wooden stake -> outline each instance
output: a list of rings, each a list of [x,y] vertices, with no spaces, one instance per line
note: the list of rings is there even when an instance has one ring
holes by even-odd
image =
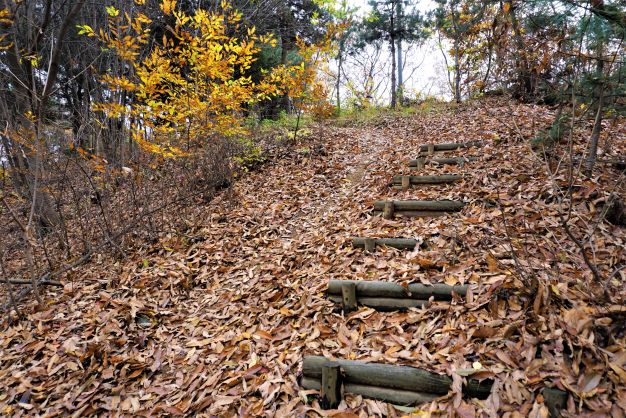
[[[422,157],[418,157],[420,158],[417,158],[416,166],[418,170],[423,170],[425,166],[425,159]]]
[[[434,154],[435,148],[434,144],[428,144],[427,149],[428,155],[431,156]]]
[[[321,398],[320,406],[324,409],[336,409],[341,401],[341,372],[339,363],[328,361],[322,365],[321,388],[320,394]]]
[[[544,388],[541,392],[544,398],[544,403],[548,408],[551,417],[555,418],[561,416],[561,410],[566,408],[567,406],[568,393],[554,388]]]
[[[342,284],[341,289],[342,297],[342,301],[344,313],[348,313],[357,309],[356,287],[355,283],[346,282]]]
[[[364,247],[365,245],[365,251],[371,253],[375,252],[376,242],[375,238],[365,238]]]
[[[394,202],[392,201],[385,201],[384,204],[383,213],[383,217],[386,219],[393,219],[394,215]]]
[[[411,179],[410,176],[402,176],[401,181],[401,186],[402,190],[407,191],[410,186]]]

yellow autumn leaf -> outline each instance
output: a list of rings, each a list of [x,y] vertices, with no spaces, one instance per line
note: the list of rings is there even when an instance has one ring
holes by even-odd
[[[176,6],[176,0],[163,0],[160,6],[161,9],[165,15],[170,15],[174,10]]]

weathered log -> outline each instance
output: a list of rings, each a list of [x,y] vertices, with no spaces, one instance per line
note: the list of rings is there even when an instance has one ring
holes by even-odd
[[[341,401],[341,381],[342,377],[340,367],[340,365],[336,362],[327,361],[322,367],[321,388],[320,392],[321,400],[321,407],[324,409],[334,409],[338,407]]]
[[[25,279],[0,279],[0,283],[3,283],[17,285],[32,285],[34,281]],[[37,286],[50,286],[63,287],[62,283],[58,281],[48,280],[37,281]]]
[[[476,161],[479,159],[476,157],[452,157],[448,158],[437,158],[425,159],[423,158],[413,159],[409,161],[409,167],[412,168],[422,169],[424,167],[420,167],[420,161],[422,161],[424,165],[459,165],[464,162],[469,162]]]
[[[336,360],[343,372],[343,379],[344,383],[372,386],[415,392],[420,392],[438,395],[446,394],[450,390],[452,381],[448,376],[440,375],[423,370],[408,366],[389,365],[385,364],[346,360]],[[303,363],[303,375],[308,378],[321,379],[322,367],[328,360],[321,356],[305,356]],[[470,380],[467,385],[463,387],[463,393],[468,396],[485,399],[489,396],[492,384],[490,381],[480,382],[476,380]]]
[[[451,143],[429,144],[425,144],[420,146],[419,151],[422,152],[429,152],[429,147],[435,151],[435,152],[440,151],[449,151],[456,150],[462,148],[479,147],[483,145],[480,141],[470,141],[472,142],[458,143]]]
[[[374,386],[361,385],[349,383],[344,383],[344,392],[364,396],[362,397],[388,402],[396,405],[409,406],[430,402],[439,396],[426,393],[406,391],[395,389],[391,389]],[[321,390],[321,384],[320,380],[308,377],[303,377],[299,383],[304,389]]]
[[[409,200],[405,200],[403,201],[392,201],[395,212],[418,211],[417,212],[425,211],[424,212],[436,211],[447,212],[453,212],[462,210],[464,206],[463,202],[448,200],[431,201]],[[374,211],[383,211],[384,207],[389,201],[376,201],[374,204]]]
[[[331,295],[342,295],[342,287],[347,283],[354,283],[357,298],[362,297],[366,297],[410,299],[428,300],[431,296],[438,300],[451,300],[453,292],[463,297],[467,294],[468,285],[457,285],[451,286],[446,284],[440,283],[429,285],[418,283],[409,284],[406,287],[397,283],[378,281],[337,280],[336,280],[330,280],[328,286],[327,293]]]
[[[357,305],[360,305],[372,308],[378,311],[388,312],[393,311],[402,311],[411,308],[421,308],[429,303],[427,300],[419,300],[407,298],[403,299],[395,298],[365,297],[356,296]],[[335,303],[343,303],[342,297],[335,295],[329,295],[328,299]]]
[[[568,393],[558,389],[545,387],[542,391],[542,395],[544,398],[544,402],[548,409],[551,417],[555,418],[557,417],[561,417],[560,411],[566,408],[567,405]]]
[[[412,185],[431,184],[439,184],[452,183],[460,180],[464,177],[460,175],[441,175],[437,176],[394,176],[392,180],[392,186],[399,186],[404,187],[404,186],[408,178],[408,183]]]
[[[418,240],[409,238],[373,238],[375,246],[382,245],[399,249],[408,249],[413,250],[418,243]],[[353,237],[352,242],[353,246],[359,248],[366,248],[367,240],[372,238],[365,238]]]
[[[417,218],[430,218],[446,216],[449,212],[441,211],[402,211],[394,213],[398,216],[412,218],[410,217]],[[384,213],[381,211],[373,211],[372,215],[376,216],[380,216]]]

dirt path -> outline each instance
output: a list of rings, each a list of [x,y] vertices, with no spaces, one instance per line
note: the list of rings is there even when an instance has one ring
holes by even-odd
[[[233,201],[214,201],[216,211],[207,214],[195,242],[170,239],[148,255],[131,255],[113,282],[114,269],[99,265],[82,272],[84,287],[60,295],[50,294],[49,308],[34,314],[34,321],[10,327],[0,339],[0,406],[4,415],[121,413],[126,415],[293,416],[322,414],[310,391],[302,391],[296,383],[304,354],[412,365],[451,375],[456,368],[469,368],[478,360],[486,369],[485,376],[496,378],[494,394],[486,401],[446,398],[421,408],[446,414],[519,410],[524,416],[543,407],[534,395],[542,386],[565,382],[573,386],[580,377],[564,365],[563,345],[583,347],[576,330],[566,332],[564,322],[584,311],[585,285],[584,265],[574,246],[565,248],[561,236],[545,234],[545,242],[533,246],[520,237],[507,237],[502,221],[503,212],[513,230],[550,230],[555,205],[538,199],[546,190],[542,163],[530,155],[526,144],[513,141],[511,128],[494,122],[493,113],[505,118],[510,109],[485,107],[453,115],[436,113],[389,119],[361,128],[323,128],[313,141],[324,148],[323,154],[311,146],[245,176],[235,184]],[[345,318],[323,295],[329,279],[346,279],[467,283],[472,285],[466,303],[435,303],[427,309],[382,314],[363,307]],[[428,168],[425,174],[462,172],[469,177],[459,184],[394,191],[387,186],[393,174],[409,174],[406,164],[426,138],[435,142],[485,140],[486,146],[474,154],[484,158],[466,167]],[[461,214],[437,219],[387,220],[369,215],[373,201],[390,197],[398,199],[457,199],[468,203]],[[548,285],[538,298],[516,276],[511,244],[531,270],[548,263],[571,273],[557,279],[546,277]],[[382,248],[373,255],[350,248],[351,236],[416,237],[425,244],[411,253]],[[398,416],[402,413],[385,403],[348,396],[344,406],[358,416]],[[604,231],[612,236],[601,250],[619,259],[624,239],[624,230]],[[602,407],[619,387],[606,382],[601,395],[586,401],[586,407]],[[519,114],[538,112],[532,126],[551,119],[549,113],[522,107]],[[547,254],[556,245],[567,257],[550,259]],[[579,363],[590,359],[590,350],[574,348],[580,352]],[[532,363],[536,352],[542,352],[542,364]],[[496,145],[501,138],[509,138],[506,147]],[[564,305],[548,304],[549,297]]]

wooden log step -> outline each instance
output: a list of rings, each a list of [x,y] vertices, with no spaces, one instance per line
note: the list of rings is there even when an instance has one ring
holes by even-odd
[[[453,183],[460,180],[464,177],[460,175],[440,175],[438,176],[395,176],[393,177],[391,185],[395,187],[403,187],[407,182],[406,178],[408,178],[408,185],[441,184]]]
[[[409,238],[370,238],[352,237],[352,245],[357,248],[365,248],[369,251],[373,251],[376,246],[386,246],[398,249],[406,249],[413,250],[419,242],[417,239]],[[367,240],[369,239],[373,240],[374,248],[367,249]]]
[[[460,165],[467,162],[477,161],[479,159],[476,157],[451,157],[447,158],[435,158],[427,159],[421,158],[417,159],[413,159],[409,161],[409,168],[419,168],[419,161],[421,160],[424,165]]]
[[[342,360],[336,360],[341,369],[344,383],[419,393],[435,395],[444,395],[448,393],[451,387],[452,379],[444,375],[440,375],[424,370],[408,366],[389,365],[378,363],[368,363],[360,361]],[[323,356],[305,356],[303,363],[303,377],[321,381],[322,375],[322,367],[329,361]],[[474,380],[470,380],[463,388],[463,393],[468,396],[486,400],[491,391],[492,382],[488,380],[481,382]],[[390,402],[388,399],[381,399]]]
[[[420,145],[419,150],[421,152],[428,152],[429,148],[434,150],[435,152],[442,151],[449,151],[456,150],[462,148],[478,147],[482,146],[482,141],[469,141],[471,142],[457,143],[448,143],[432,144],[428,144]]]
[[[384,401],[397,405],[406,406],[415,405],[430,402],[438,397],[438,395],[416,392],[385,388],[374,386],[361,385],[350,383],[344,383],[344,392],[353,394],[360,395],[366,398]],[[321,390],[321,380],[307,377],[302,377],[300,384],[303,388],[313,390]]]
[[[411,308],[421,308],[429,303],[427,300],[389,298],[371,297],[357,297],[356,301],[358,305],[369,307],[381,312],[402,311]],[[345,306],[343,298],[337,295],[329,295],[328,299],[333,302]],[[348,312],[352,311],[348,308],[344,308],[344,312]]]
[[[462,210],[464,203],[462,202],[447,200],[431,201],[407,200],[405,201],[376,201],[374,204],[374,215],[378,215],[382,214],[386,219],[391,219],[396,215],[408,217],[433,217],[442,216],[450,212],[456,212]]]
[[[342,293],[342,286],[347,283],[355,284],[357,300],[359,297],[382,298],[391,298],[421,300],[427,300],[432,296],[436,300],[451,300],[453,292],[463,297],[467,294],[468,285],[456,285],[452,286],[442,283],[438,283],[430,285],[419,283],[412,283],[405,286],[398,283],[379,281],[339,280],[330,280],[327,291],[328,295],[335,295],[340,296]]]
[[[402,211],[438,211],[449,212],[462,210],[465,204],[461,202],[449,200],[406,200],[402,201],[392,201],[395,212]],[[376,201],[374,204],[374,210],[382,211],[388,201]]]

